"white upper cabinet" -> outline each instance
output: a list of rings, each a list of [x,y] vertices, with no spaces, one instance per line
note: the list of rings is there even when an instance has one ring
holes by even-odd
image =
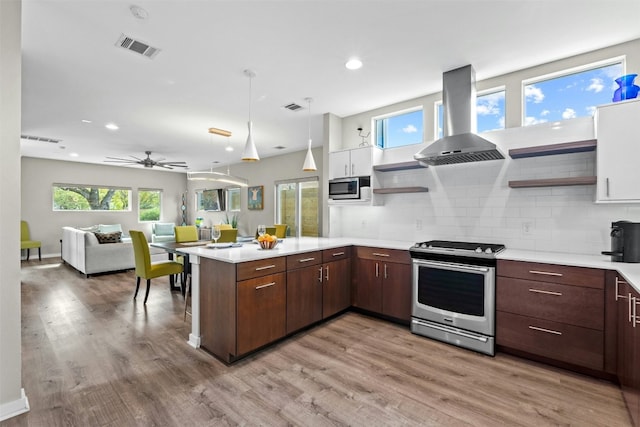
[[[345,177],[368,176],[372,175],[373,155],[380,151],[378,148],[370,146],[352,149],[334,152],[329,153],[329,179],[341,178]]]
[[[611,202],[623,203],[627,202],[640,202],[640,168],[638,162],[640,155],[640,100],[631,100],[598,107],[596,116],[597,162],[597,185],[596,202],[606,203]]]

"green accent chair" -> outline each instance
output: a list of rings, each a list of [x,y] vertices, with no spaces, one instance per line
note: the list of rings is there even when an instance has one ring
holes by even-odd
[[[141,278],[146,279],[147,284],[144,302],[146,304],[149,293],[151,279],[159,277],[183,273],[183,265],[175,261],[166,260],[168,261],[151,262],[149,247],[145,234],[141,231],[134,230],[130,230],[131,237],[134,251],[135,262],[136,286],[134,297],[136,299],[139,288]]]
[[[274,226],[272,227],[265,227],[266,231],[266,234],[273,235],[277,234],[276,233],[276,227]],[[259,235],[256,229],[255,239],[256,237],[256,240],[259,236]]]
[[[238,231],[237,229],[221,229],[220,231],[221,233],[220,238],[216,241],[219,243],[235,243],[237,239],[237,235]]]
[[[21,224],[21,250],[26,250],[27,255],[26,259],[28,262],[30,255],[30,248],[38,248],[38,257],[41,262],[41,241],[31,240],[28,223],[22,219]]]
[[[288,225],[286,224],[275,224],[275,234],[277,238],[285,238],[287,234]]]
[[[193,225],[189,225],[185,226],[175,226],[175,240],[177,243],[198,241],[199,240],[197,227]]]

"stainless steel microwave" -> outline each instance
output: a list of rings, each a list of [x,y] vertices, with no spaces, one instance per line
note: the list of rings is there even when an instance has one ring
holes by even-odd
[[[362,187],[370,187],[370,176],[362,176],[360,177],[354,177],[334,179],[329,181],[329,198],[335,200],[342,200],[359,199],[362,197],[361,190]]]

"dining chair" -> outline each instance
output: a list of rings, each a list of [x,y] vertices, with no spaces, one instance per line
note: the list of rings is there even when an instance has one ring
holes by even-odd
[[[220,232],[221,233],[220,238],[216,241],[219,243],[235,243],[237,239],[237,235],[238,231],[237,229],[221,229]]]
[[[288,225],[286,224],[275,224],[275,234],[277,238],[285,238],[287,233]]]
[[[276,227],[274,226],[272,227],[265,227],[266,231],[266,234],[273,235],[277,234],[276,233]],[[256,240],[259,236],[259,235],[256,229],[255,239],[256,237]]]
[[[230,224],[217,224],[216,226],[221,230],[229,229],[233,229],[233,226]]]
[[[21,250],[26,250],[26,260],[29,261],[30,251],[31,248],[38,248],[38,257],[41,262],[41,241],[31,240],[28,223],[22,219],[21,224]]]
[[[197,227],[194,225],[188,225],[186,226],[175,226],[175,240],[177,243],[184,242],[191,242],[199,240]]]
[[[138,292],[141,278],[145,278],[147,283],[144,304],[146,304],[149,293],[151,279],[159,277],[182,273],[183,269],[183,265],[175,261],[170,260],[151,262],[151,259],[148,242],[145,235],[142,231],[134,230],[130,230],[130,234],[132,241],[134,252],[135,262],[136,288],[134,296],[134,300],[136,299]]]

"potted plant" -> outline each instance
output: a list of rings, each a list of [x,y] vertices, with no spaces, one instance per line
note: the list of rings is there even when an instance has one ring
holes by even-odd
[[[238,220],[238,216],[237,214],[233,214],[231,217],[231,219],[225,212],[225,219],[224,223],[227,224],[229,224],[233,227],[231,228],[237,229]]]

